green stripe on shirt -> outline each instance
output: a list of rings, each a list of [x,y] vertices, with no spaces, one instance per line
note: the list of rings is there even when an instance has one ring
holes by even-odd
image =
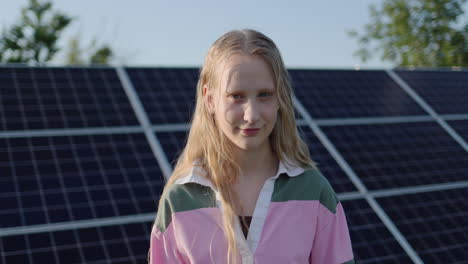
[[[162,232],[164,232],[171,222],[173,213],[198,209],[216,207],[216,201],[214,192],[210,187],[201,185],[196,183],[188,183],[184,184],[171,184],[161,198],[163,201],[158,209],[158,213],[156,219],[156,227]]]
[[[307,170],[300,175],[294,177],[290,177],[284,174],[283,174],[276,180],[272,197],[272,202],[285,202],[291,200],[317,200],[334,214],[336,211],[336,207],[339,201],[338,200],[336,194],[328,181],[317,168],[313,168]]]

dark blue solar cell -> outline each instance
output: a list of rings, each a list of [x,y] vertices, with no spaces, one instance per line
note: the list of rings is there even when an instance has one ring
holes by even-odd
[[[25,249],[27,246],[26,237],[22,235],[19,235],[15,236],[10,236],[0,237],[2,241],[2,249],[0,252],[10,252],[19,251]]]
[[[395,239],[365,200],[350,200],[348,201],[342,201],[343,206],[346,215],[356,263],[413,263]]]
[[[129,241],[131,241],[130,246],[131,251],[132,251],[134,256],[138,256],[138,258],[144,260],[146,264],[146,262],[149,248],[149,237],[148,240],[139,238],[133,238]]]
[[[87,263],[93,262],[105,259],[107,258],[106,254],[104,250],[105,250],[102,244],[88,244],[90,245],[83,244],[81,248],[81,252],[83,252],[84,258],[84,262]]]
[[[466,198],[467,188],[456,189],[404,195],[391,197],[379,198],[378,201],[397,227],[406,238],[410,244],[425,263],[463,263],[467,261],[468,242],[468,203]]]
[[[63,231],[57,231],[52,233],[53,240],[54,240],[57,245],[64,245],[71,244],[75,244],[77,243],[77,239],[75,235],[75,232],[77,231],[71,230],[65,230]]]
[[[32,252],[31,257],[33,259],[33,263],[47,263],[51,260],[56,258],[55,257],[54,252]]]
[[[28,257],[32,257],[33,256],[21,255],[5,255],[4,260],[5,258],[5,263],[30,263],[31,259]]]
[[[101,232],[101,236],[102,235],[104,240],[106,241],[117,240],[124,236],[122,229],[123,228],[121,228],[117,226],[104,226],[100,228]]]
[[[35,233],[37,234],[32,234],[27,236],[28,238],[29,246],[33,248],[41,248],[49,246],[51,243],[51,238],[49,233]]]
[[[149,235],[152,228],[153,222],[146,223],[142,223],[130,224],[121,226],[124,233],[130,243],[131,252],[133,253],[133,256],[137,256],[138,258],[143,257],[145,261],[148,253],[149,241]]]
[[[106,241],[105,246],[106,244],[107,251],[109,254],[111,259],[127,258],[127,257],[131,256],[131,253],[129,252],[129,248],[125,245],[119,242],[119,241],[113,240],[115,241]]]
[[[175,165],[176,159],[178,158],[182,151],[185,145],[186,139],[189,133],[185,131],[176,131],[172,132],[157,132],[156,135],[161,144],[166,155],[173,168]]]
[[[298,99],[314,119],[331,118],[371,117],[394,116],[427,115],[384,71],[369,70],[365,71],[337,70],[290,70],[290,72]]]
[[[58,260],[57,264],[58,263],[79,263],[83,262],[80,252],[77,248],[64,248],[57,250]],[[53,262],[48,262],[51,263],[55,263]]]
[[[69,220],[68,215],[68,210],[64,208],[59,208],[57,209],[53,208],[49,208],[48,211],[49,222],[64,222]]]
[[[24,220],[22,216],[17,213],[17,210],[7,210],[2,212],[2,223],[5,227],[10,226],[15,226],[19,224],[17,223],[21,223],[25,221]]]
[[[59,231],[22,235],[6,236],[0,237],[0,260],[9,260],[4,263],[106,263],[145,263],[149,247],[149,241],[152,222],[121,225],[80,229],[72,231]],[[8,262],[11,261],[21,261],[19,262]]]
[[[454,120],[452,121],[447,121],[448,124],[463,138],[465,142],[468,142],[468,120]]]
[[[23,212],[24,225],[33,225],[39,223],[43,223],[48,222],[47,216],[45,211],[43,211],[43,208],[34,208],[30,210],[28,210]],[[17,225],[20,225],[20,223],[17,223]]]
[[[136,117],[114,69],[110,68],[51,68],[47,67],[29,68],[8,68],[0,67],[0,88],[1,92],[0,101],[1,108],[0,115],[0,131],[11,130],[22,130],[68,128],[139,125]]]
[[[2,209],[7,210],[12,210],[10,211],[16,210],[19,206],[18,201],[18,197],[5,197],[1,199],[3,203],[2,205]],[[36,201],[35,199],[34,201]]]
[[[396,73],[416,92],[439,114],[464,114],[468,113],[468,71],[441,71],[429,70],[425,71],[421,70],[413,71],[401,70],[397,70]]]
[[[90,243],[94,242],[99,241],[102,239],[96,228],[83,228],[85,229],[80,229],[78,233],[78,238],[81,243]]]
[[[405,123],[337,126],[329,126],[321,127],[327,136],[365,185],[371,190],[443,183],[468,180],[468,153],[435,122],[417,122],[415,123]]]
[[[318,167],[322,173],[330,182],[334,189],[337,193],[357,191],[357,190],[349,179],[330,154],[315,135],[309,127],[303,126],[298,126],[302,138],[306,141],[310,151],[312,160],[318,163]]]
[[[150,120],[154,124],[183,123],[187,123],[191,118],[195,105],[196,86],[198,78],[198,69],[192,68],[135,68],[131,67],[126,69],[130,79],[137,92]]]
[[[9,162],[0,162],[1,179],[0,186],[6,185],[13,186],[0,193],[0,204],[15,204],[16,208],[3,206],[0,210],[1,227],[7,227],[39,224],[136,214],[155,212],[164,181],[157,162],[143,134],[112,134],[106,135],[71,136],[20,138],[0,138],[0,152],[4,156],[10,156]],[[47,168],[38,170],[42,167]]]

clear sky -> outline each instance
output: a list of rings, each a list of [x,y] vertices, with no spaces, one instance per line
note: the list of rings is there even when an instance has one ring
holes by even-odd
[[[353,68],[358,65],[364,68],[388,68],[392,66],[389,62],[382,62],[378,56],[364,64],[352,54],[358,48],[356,40],[349,37],[347,32],[352,29],[361,30],[369,20],[368,6],[372,3],[380,4],[383,0],[329,0],[325,1],[311,0],[284,1],[266,0],[238,0],[234,1],[208,0],[172,0],[168,1],[150,0],[81,0],[77,1],[65,0],[53,0],[54,8],[62,11],[77,18],[63,34],[61,45],[65,46],[71,37],[80,33],[84,44],[89,43],[94,36],[102,43],[110,43],[118,55],[118,63],[129,65],[148,66],[200,66],[207,51],[212,42],[226,31],[237,28],[251,28],[259,30],[274,40],[278,46],[288,67],[300,68]],[[0,25],[3,29],[20,18],[20,7],[27,5],[28,0],[3,0],[0,9]]]

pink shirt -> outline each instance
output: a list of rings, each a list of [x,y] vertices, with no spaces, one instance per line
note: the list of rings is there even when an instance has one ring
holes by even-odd
[[[280,162],[277,174],[266,180],[260,192],[252,218],[247,239],[243,235],[239,219],[235,219],[237,242],[240,253],[238,257],[239,263],[249,264],[300,263],[354,263],[350,238],[343,208],[331,186],[317,168],[302,168]],[[201,176],[200,167],[194,167],[188,175],[176,181],[161,198],[163,202],[158,211],[155,224],[152,230],[149,257],[150,263],[189,263],[193,264],[226,263],[227,249],[227,242],[224,236],[221,215],[223,210],[220,205],[219,194],[209,180]]]

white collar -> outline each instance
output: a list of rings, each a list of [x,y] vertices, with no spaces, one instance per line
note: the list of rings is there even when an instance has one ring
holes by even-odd
[[[187,175],[176,180],[174,184],[197,183],[206,186],[210,187],[212,190],[216,190],[211,181],[206,178],[202,176],[205,172],[202,168],[198,166],[194,166]],[[299,175],[304,172],[304,169],[293,162],[290,159],[286,158],[286,163],[280,160],[277,173],[271,178],[276,179],[283,173],[285,173],[290,177],[294,177]]]

